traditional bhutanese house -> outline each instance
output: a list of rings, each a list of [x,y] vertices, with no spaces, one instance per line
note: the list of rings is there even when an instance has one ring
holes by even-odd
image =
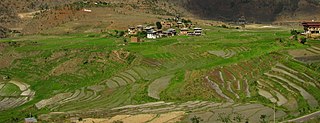
[[[131,42],[138,43],[136,42],[141,42],[140,38],[136,37],[131,37]]]
[[[245,17],[243,16],[239,18],[237,22],[239,25],[246,24],[247,23]]]
[[[149,30],[148,32],[147,30],[147,38],[150,39],[154,39],[158,38],[157,32],[153,30]]]
[[[141,25],[137,25],[137,31],[143,31],[143,26]]]
[[[180,21],[177,22],[177,27],[182,28],[183,27],[183,23]]]
[[[163,34],[168,37],[174,36],[174,33],[169,31],[164,31]]]
[[[304,26],[305,34],[320,34],[320,22],[303,22],[302,25]]]
[[[25,118],[24,123],[37,123],[37,119],[33,117],[29,118]]]
[[[194,32],[190,31],[188,31],[187,34],[189,36],[194,36],[196,34]]]
[[[188,28],[182,28],[180,31],[180,35],[187,35],[189,30]]]
[[[197,36],[201,36],[202,34],[202,28],[194,28],[194,34]]]
[[[143,29],[147,32],[155,29],[153,28],[155,27],[149,26],[147,27],[146,27]]]
[[[163,31],[161,35],[161,37],[167,37],[171,35],[170,32],[166,31]]]
[[[135,28],[136,27],[129,27],[128,32],[129,35],[135,35],[137,32]]]
[[[161,21],[162,28],[171,28],[172,27],[172,23],[170,22],[163,21],[162,23]]]
[[[171,36],[175,36],[177,33],[175,29],[171,28],[166,31],[169,32],[173,35]]]
[[[166,36],[162,30],[157,30],[157,34],[159,38],[161,37],[165,37]]]

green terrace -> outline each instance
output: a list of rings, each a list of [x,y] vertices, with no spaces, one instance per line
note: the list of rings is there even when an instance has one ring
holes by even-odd
[[[311,40],[305,45],[289,39],[291,33],[287,28],[265,29],[231,29],[205,26],[203,32],[203,36],[179,36],[156,39],[145,39],[145,42],[125,44],[124,37],[114,37],[103,34],[36,35],[29,35],[8,39],[0,39],[1,48],[0,61],[5,61],[0,67],[0,75],[9,77],[9,79],[0,80],[0,107],[7,103],[8,99],[24,97],[22,93],[26,90],[19,90],[19,84],[10,83],[14,80],[22,83],[35,94],[30,98],[17,102],[6,108],[11,110],[0,111],[0,122],[9,122],[16,118],[21,119],[31,112],[37,116],[51,112],[63,112],[72,111],[76,112],[87,111],[94,109],[110,109],[127,105],[136,105],[159,101],[174,102],[178,105],[190,101],[208,101],[203,104],[216,103],[222,103],[239,106],[235,104],[255,104],[263,111],[269,112],[274,103],[281,116],[276,119],[282,120],[303,115],[319,109],[319,81],[320,72],[311,66],[319,66],[319,62],[307,65],[295,60],[287,52],[288,50],[314,48],[312,52],[320,54],[320,41]],[[192,115],[206,111],[210,107],[203,107],[201,103],[189,104],[199,111],[197,112],[187,108]],[[238,113],[251,111],[242,109],[237,109]],[[57,116],[57,122],[64,119]],[[82,117],[95,117],[88,114]],[[248,119],[255,121],[253,115]],[[164,104],[158,107],[166,107]],[[167,108],[167,112],[172,111]],[[225,105],[220,107],[229,107]],[[47,119],[48,122],[53,119]]]

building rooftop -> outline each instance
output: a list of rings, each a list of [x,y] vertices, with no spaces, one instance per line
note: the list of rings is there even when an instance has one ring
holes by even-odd
[[[320,26],[320,22],[303,22],[302,25],[305,26]]]
[[[153,30],[149,30],[151,31],[147,31],[147,34],[155,34],[157,32]]]
[[[188,31],[190,29],[186,28],[182,28],[181,31]]]

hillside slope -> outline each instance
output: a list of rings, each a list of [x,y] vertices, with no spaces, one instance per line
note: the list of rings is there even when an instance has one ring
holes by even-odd
[[[154,20],[166,16],[173,16],[185,13],[184,9],[176,6],[169,2],[160,0],[159,1],[141,0],[140,1],[134,0],[108,0],[100,1],[92,0],[85,2],[83,0],[61,1],[45,1],[38,2],[38,0],[31,0],[31,2],[26,2],[29,0],[23,0],[18,4],[14,2],[8,0],[4,0],[0,5],[2,14],[1,18],[0,25],[9,28],[20,29],[22,33],[29,34],[36,34],[55,27],[68,26],[76,23],[87,28],[95,28],[99,25],[103,25],[102,29],[109,28],[110,22],[114,25],[123,25],[121,26],[110,26],[114,29],[126,29],[128,26],[148,22],[146,18],[150,18]],[[89,13],[81,10],[85,8],[95,10]],[[133,21],[128,21],[128,19],[136,19]],[[66,31],[60,30],[63,32],[69,32],[71,31]],[[78,26],[71,28],[80,28]],[[107,19],[109,22],[104,23]],[[141,23],[137,23],[138,20]],[[120,19],[113,19],[118,18]]]
[[[259,0],[214,0],[216,1],[208,0],[180,0],[178,3],[192,13],[202,18],[209,19],[217,19],[225,21],[233,21],[242,16],[245,16],[248,20],[252,21],[261,22],[270,22],[278,20],[293,20],[297,19],[306,20],[317,19],[316,16],[320,14],[316,12],[320,9],[319,0]]]
[[[226,21],[232,21],[242,16],[248,17],[246,18],[251,21],[266,22],[270,22],[278,20],[292,20],[299,19],[306,20],[317,19],[318,11],[320,9],[320,5],[319,0],[263,0],[265,1],[257,0],[214,0],[216,1],[208,0],[150,0],[103,0],[103,2],[122,4],[130,5],[136,9],[151,9],[160,11],[165,10],[172,14],[175,13],[183,13],[190,12],[199,17],[203,19],[216,19]],[[84,0],[57,0],[53,1],[49,0],[22,0],[15,2],[8,0],[3,0],[0,4],[0,12],[2,16],[0,18],[0,23],[6,22],[17,21],[17,13],[26,12],[30,12],[43,9],[50,9],[64,6],[71,3],[83,1]],[[176,6],[180,6],[185,9],[172,9],[178,7]],[[93,0],[89,0],[89,2],[98,2]]]

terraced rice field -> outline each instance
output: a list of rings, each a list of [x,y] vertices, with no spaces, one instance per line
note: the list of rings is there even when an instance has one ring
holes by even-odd
[[[7,50],[26,57],[12,60],[13,62],[0,69],[0,74],[8,76],[13,79],[0,80],[0,122],[12,122],[14,118],[22,119],[31,112],[38,116],[39,122],[81,122],[78,120],[83,118],[83,122],[111,122],[120,120],[124,122],[191,122],[190,118],[200,118],[202,122],[212,123],[221,122],[226,118],[233,122],[237,120],[253,122],[260,122],[262,115],[269,122],[273,122],[273,114],[275,110],[277,122],[301,116],[318,110],[320,98],[320,72],[314,67],[319,55],[320,48],[318,42],[312,41],[307,45],[303,45],[296,42],[290,42],[290,45],[275,42],[274,38],[281,38],[285,40],[290,36],[287,29],[245,29],[241,30],[204,26],[208,29],[203,36],[188,37],[180,36],[150,40],[146,39],[144,43],[131,43],[122,46],[123,39],[114,37],[102,38],[106,35],[89,36],[81,34],[73,34],[60,36],[25,36],[7,40],[2,42],[16,42],[20,45],[16,47],[10,46]],[[24,82],[12,80],[26,80]],[[39,43],[29,42],[31,40]]]
[[[316,79],[311,77],[305,73],[301,73],[294,69],[289,67],[284,64],[279,63],[268,72],[263,75],[267,78],[269,78],[265,80],[261,80],[265,82],[264,83],[260,83],[258,84],[268,89],[270,94],[271,93],[275,93],[273,95],[269,94],[268,96],[266,95],[261,95],[271,100],[272,99],[277,99],[278,101],[277,100],[278,105],[281,104],[285,104],[288,100],[284,97],[287,97],[289,91],[291,96],[299,96],[299,97],[304,99],[310,107],[315,108],[313,107],[318,107],[318,101],[319,100],[314,97],[318,95],[312,95],[308,89],[306,87],[312,86],[317,89],[316,84],[320,81],[315,81]],[[274,84],[277,83],[277,85]]]
[[[22,82],[14,81],[10,81],[6,82],[1,82],[0,85],[0,111],[2,111],[17,107],[22,105],[27,102],[32,100],[35,94],[35,92],[30,89],[30,85],[27,84]]]
[[[230,58],[237,54],[241,53],[242,52],[247,52],[251,50],[245,47],[233,47],[228,49],[222,50],[216,50],[208,51],[208,53],[214,55],[225,58]]]
[[[188,122],[188,120],[194,116],[198,116],[205,122],[222,122],[219,119],[221,114],[229,115],[233,118],[240,114],[247,117],[240,118],[243,121],[254,122],[258,122],[261,114],[269,116],[273,115],[273,111],[271,108],[258,104],[244,104],[222,103],[215,103],[204,101],[189,101],[184,103],[163,102],[159,102],[149,103],[138,105],[129,105],[121,107],[114,108],[109,111],[105,110],[100,110],[90,111],[91,115],[102,113],[99,117],[110,117],[108,118],[92,118],[88,117],[88,114],[81,114],[89,118],[84,118],[84,122],[107,122],[122,121],[126,123],[130,122],[134,122],[141,123],[141,121],[146,122],[155,122],[153,123],[162,122]],[[58,114],[67,116],[69,120],[76,119],[76,117],[82,117],[78,115],[74,117],[74,113],[70,112],[68,113]],[[286,113],[282,111],[276,111],[277,116],[276,119],[280,118],[286,115]],[[53,112],[51,115],[55,115]]]
[[[170,76],[165,76],[157,79],[150,84],[148,88],[148,96],[149,96],[156,99],[160,99],[160,93],[166,89],[166,88],[169,84],[169,83],[174,76],[172,75],[168,75]]]

